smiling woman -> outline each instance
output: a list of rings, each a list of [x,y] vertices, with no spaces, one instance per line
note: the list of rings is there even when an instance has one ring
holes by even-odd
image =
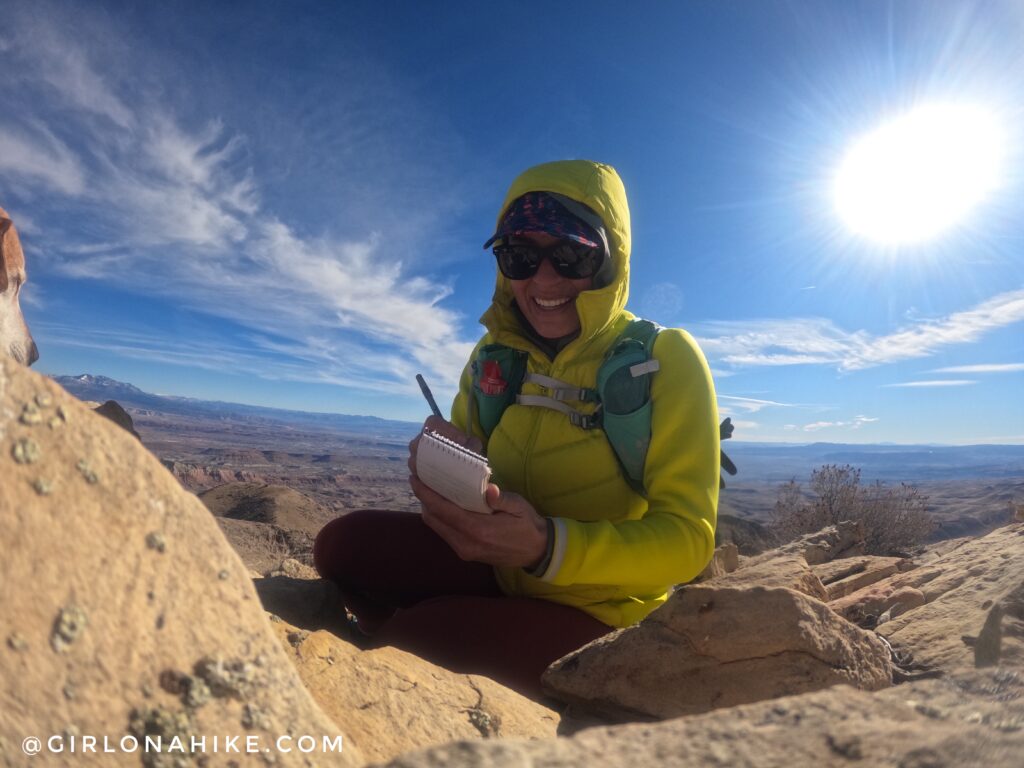
[[[930,239],[962,221],[998,184],[1002,161],[1001,133],[995,117],[986,110],[969,105],[937,104],[920,107],[885,125],[857,141],[848,151],[839,169],[835,184],[836,205],[844,222],[854,233],[885,244],[904,244]]]

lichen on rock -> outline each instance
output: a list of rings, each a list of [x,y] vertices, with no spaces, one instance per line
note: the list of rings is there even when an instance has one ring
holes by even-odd
[[[255,666],[241,659],[224,660],[220,658],[205,657],[195,664],[194,673],[205,681],[213,695],[219,698],[224,697],[242,699],[261,683],[259,674]]]
[[[147,534],[145,539],[147,547],[160,553],[164,553],[166,550],[166,542],[164,537],[160,532],[154,531]]]
[[[161,739],[161,751],[142,751],[142,764],[147,768],[187,768],[192,762],[192,737],[196,730],[187,710],[173,711],[160,707],[141,709],[133,709],[129,716],[128,730],[141,744],[148,737]]]
[[[42,415],[37,406],[32,403],[26,403],[23,408],[20,418],[21,423],[28,426],[33,426],[42,422]]]
[[[62,609],[55,620],[51,640],[51,645],[56,652],[61,653],[66,652],[85,629],[88,623],[87,613],[79,606],[72,604]]]
[[[33,464],[41,458],[41,450],[38,444],[30,438],[21,438],[15,442],[12,448],[12,456],[15,462],[19,464]]]
[[[92,469],[89,464],[85,459],[81,459],[77,462],[76,467],[88,484],[96,484],[98,481],[98,476]]]

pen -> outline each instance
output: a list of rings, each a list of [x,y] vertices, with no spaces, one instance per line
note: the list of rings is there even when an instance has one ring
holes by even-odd
[[[440,418],[443,418],[440,410],[423,376],[418,373],[415,378],[434,415]]]

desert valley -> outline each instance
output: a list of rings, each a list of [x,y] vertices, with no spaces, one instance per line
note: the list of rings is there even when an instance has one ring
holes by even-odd
[[[287,553],[305,561],[311,536],[326,522],[352,509],[415,509],[418,504],[408,488],[407,445],[421,425],[368,417],[316,414],[155,395],[104,377],[85,375],[58,378],[58,383],[83,400],[102,403],[113,398],[128,411],[143,442],[183,484],[220,517],[244,522],[222,522],[244,555],[263,565]],[[927,498],[926,507],[936,523],[931,542],[984,533],[1012,516],[1012,503],[1024,503],[1024,445],[941,446],[746,443],[738,438],[723,442],[723,447],[740,469],[736,477],[727,477],[720,504],[721,533],[728,541],[743,523],[767,524],[782,484],[792,479],[805,484],[812,470],[830,464],[860,467],[865,483],[912,484]],[[269,549],[265,558],[258,551],[261,545]]]

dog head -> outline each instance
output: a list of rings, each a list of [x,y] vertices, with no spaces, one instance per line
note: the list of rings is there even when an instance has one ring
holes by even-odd
[[[20,309],[19,298],[20,291],[26,280],[25,260],[18,235],[13,223],[5,211],[0,207],[0,355],[8,354],[20,363],[31,366],[38,359],[39,355],[37,347],[30,333]]]

